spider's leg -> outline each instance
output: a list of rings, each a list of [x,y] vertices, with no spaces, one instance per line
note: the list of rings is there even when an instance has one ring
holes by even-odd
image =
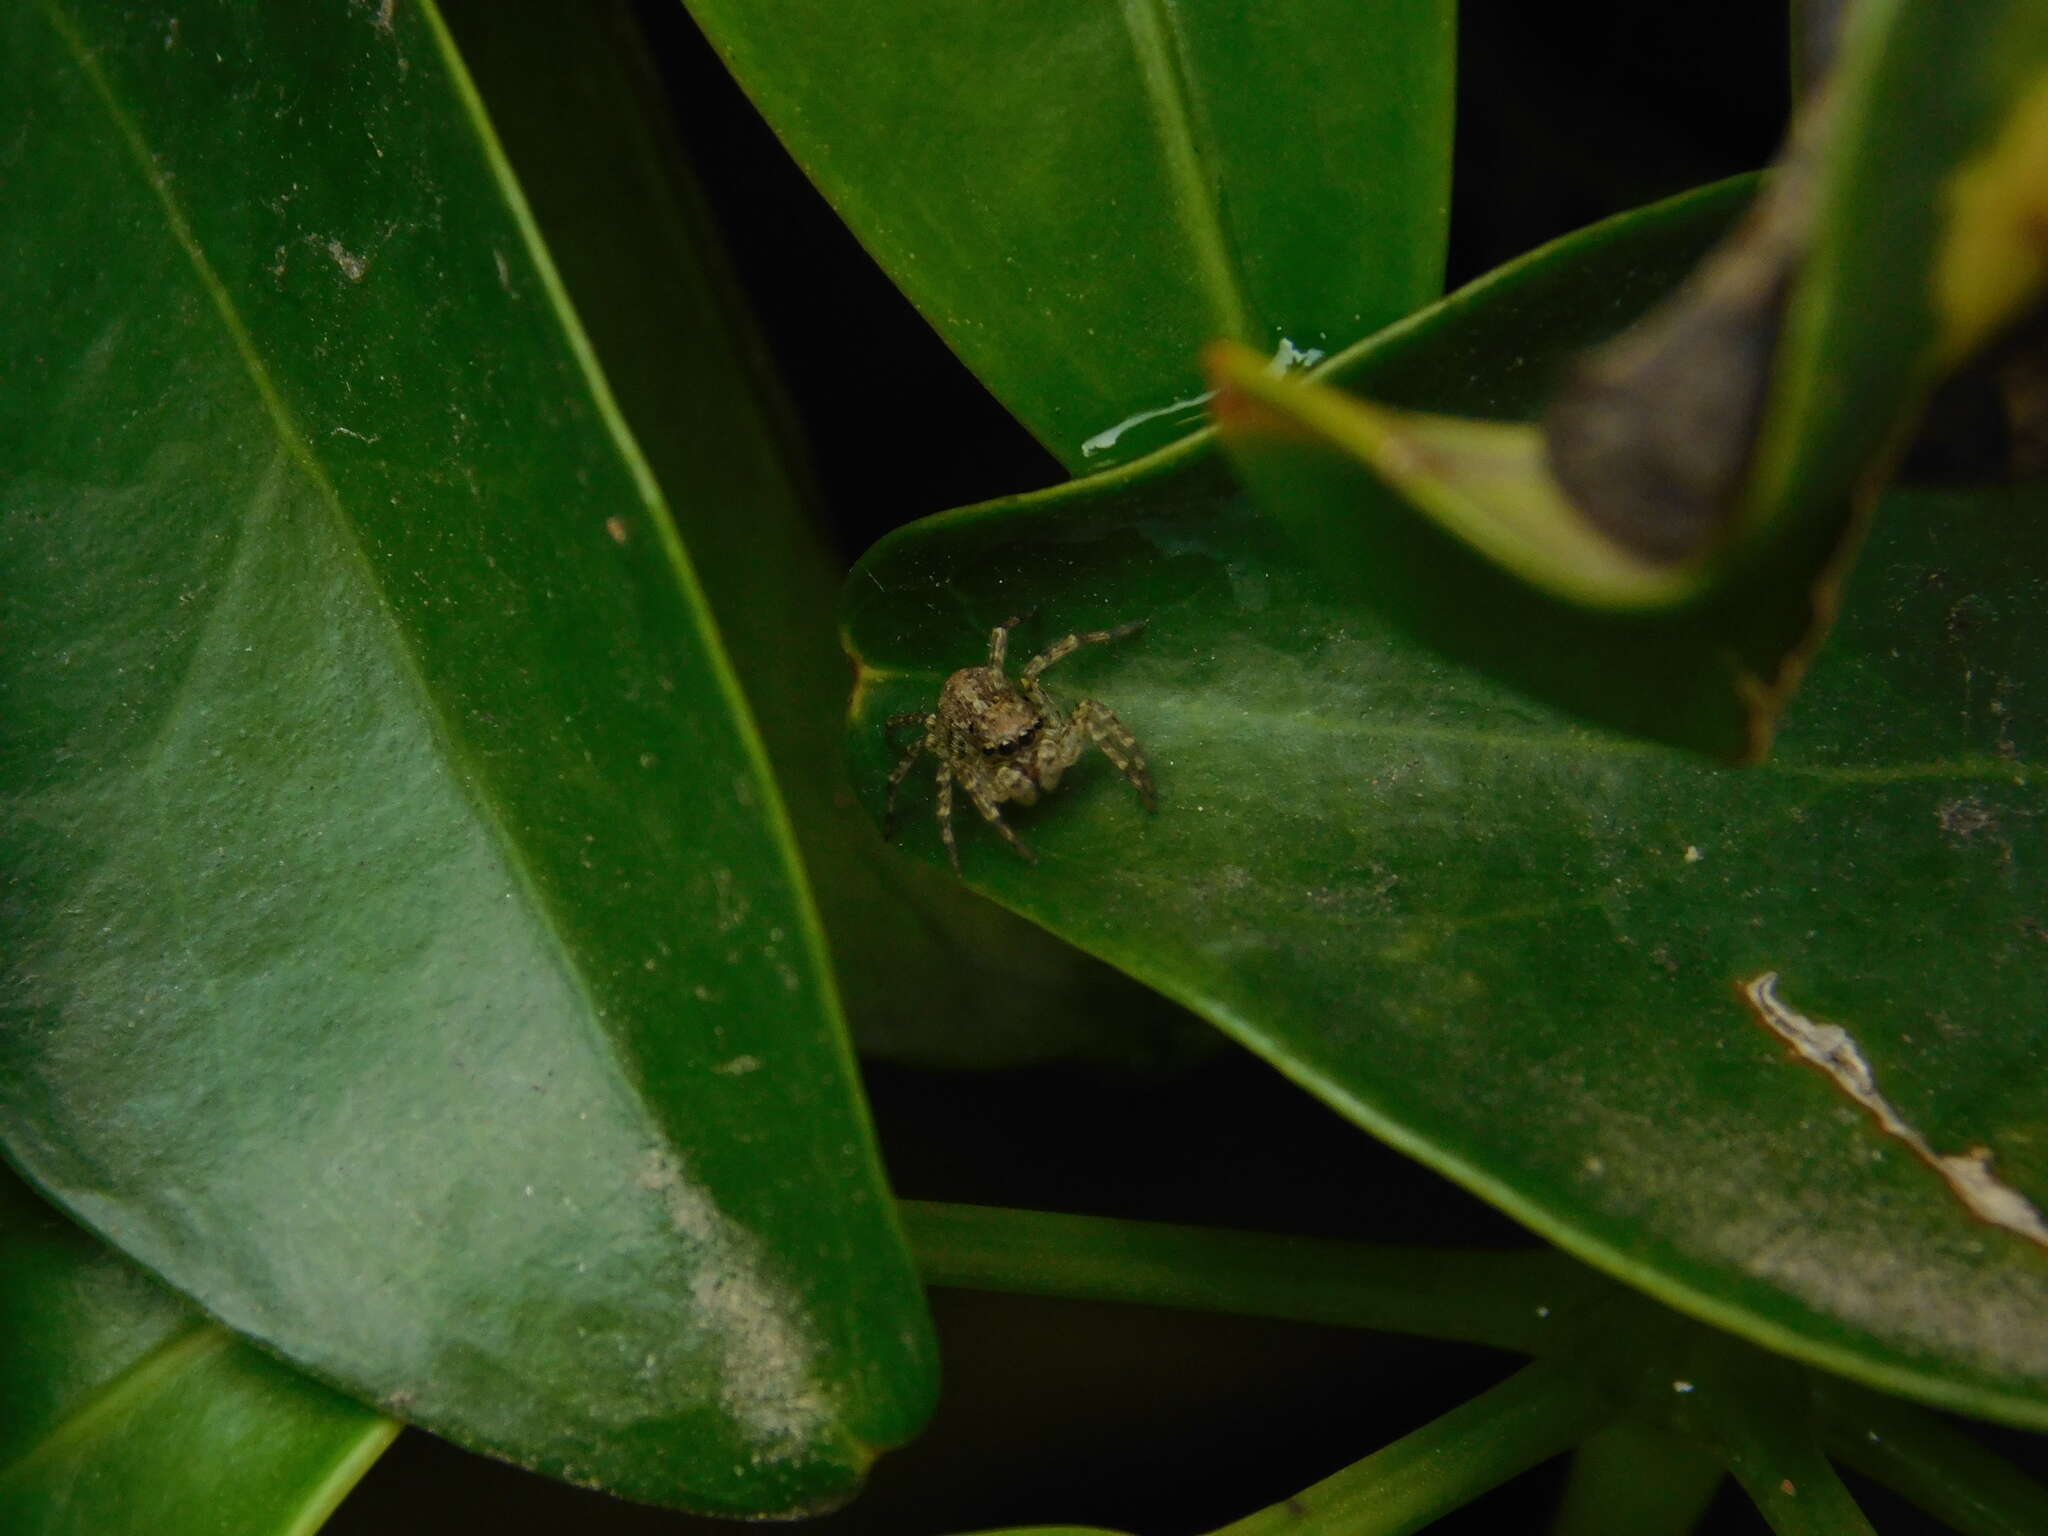
[[[1025,621],[1031,615],[1027,613],[1010,617],[995,627],[990,635],[990,664],[998,673],[1004,670],[1006,660],[1008,636],[1010,631]]]
[[[978,791],[971,785],[962,783],[969,798],[986,822],[1000,834],[1015,852],[1030,862],[1036,862],[1036,855],[1003,819],[996,803]]]
[[[918,739],[894,768],[888,780],[888,793],[882,829],[884,842],[894,840],[898,794],[902,783],[917,759],[930,747],[929,736]],[[891,728],[898,721],[906,719],[929,720],[927,715],[892,717]]]
[[[937,779],[937,818],[943,843],[953,870],[957,877],[960,873],[960,866],[952,821],[954,777],[950,766],[941,758]]]
[[[906,725],[915,724],[922,729],[928,729],[935,722],[935,716],[927,711],[898,712],[889,716],[885,722],[884,733],[886,741]]]
[[[1043,684],[1034,677],[1020,677],[1016,683],[1018,690],[1030,703],[1047,726],[1056,729],[1064,728],[1066,717],[1048,693]]]
[[[1072,719],[1074,726],[1086,730],[1089,736],[1132,785],[1148,810],[1156,810],[1154,787],[1139,743],[1112,710],[1094,700],[1083,700],[1075,708]]]
[[[1138,620],[1107,630],[1070,633],[1053,644],[1027,662],[1020,675],[1019,684],[1027,693],[1043,671],[1086,645],[1105,643],[1127,638],[1145,628],[1146,620]]]

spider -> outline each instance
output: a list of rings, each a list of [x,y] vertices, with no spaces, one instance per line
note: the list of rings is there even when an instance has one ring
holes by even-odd
[[[1024,858],[1035,862],[1035,855],[1002,818],[998,808],[1006,800],[1028,806],[1057,789],[1063,775],[1093,741],[1129,781],[1148,810],[1156,809],[1154,788],[1137,741],[1110,708],[1086,698],[1064,715],[1038,680],[1044,670],[1083,646],[1127,638],[1144,628],[1143,619],[1110,630],[1068,634],[1026,662],[1014,682],[1005,674],[1007,636],[1023,619],[1013,616],[991,631],[988,664],[957,670],[943,684],[935,711],[893,714],[885,725],[885,740],[913,723],[924,732],[890,774],[883,837],[894,838],[897,791],[919,757],[927,751],[938,760],[936,813],[942,839],[956,875],[960,868],[952,821],[953,791],[956,780],[981,816]]]

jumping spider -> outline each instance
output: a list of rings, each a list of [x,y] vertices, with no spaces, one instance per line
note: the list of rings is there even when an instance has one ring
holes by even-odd
[[[1008,634],[1022,619],[1013,616],[992,630],[988,664],[956,670],[943,685],[935,711],[891,715],[885,726],[886,739],[913,723],[924,732],[890,774],[883,836],[893,838],[898,789],[918,758],[927,751],[937,759],[937,820],[949,859],[958,874],[959,862],[952,823],[953,789],[956,780],[981,816],[1026,860],[1036,857],[1002,818],[998,806],[1008,800],[1028,806],[1055,789],[1092,740],[1131,783],[1147,810],[1156,809],[1153,785],[1138,743],[1111,709],[1089,698],[1076,703],[1070,715],[1061,713],[1038,680],[1043,671],[1083,646],[1126,638],[1145,627],[1142,620],[1105,631],[1070,633],[1028,661],[1013,682],[1004,672]]]

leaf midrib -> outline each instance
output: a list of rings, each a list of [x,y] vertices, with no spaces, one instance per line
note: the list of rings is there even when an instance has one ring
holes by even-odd
[[[362,583],[378,596],[377,615],[404,676],[420,701],[444,762],[457,767],[449,776],[486,829],[545,934],[558,970],[592,1022],[606,1015],[567,937],[570,927],[472,764],[451,710],[438,697],[338,491],[273,379],[226,284],[215,270],[135,120],[125,111],[81,28],[56,0],[41,0],[41,9],[97,96],[132,160],[163,212],[167,226],[229,339],[283,451],[313,487]],[[705,659],[754,774],[769,828],[783,858],[823,1013],[834,1022],[843,1017],[815,906],[797,858],[786,808],[767,768],[767,755],[708,615],[705,598],[651,472],[630,437],[544,248],[439,13],[430,3],[422,7],[455,91],[476,128],[485,160],[533,259],[585,381],[674,571],[699,634]],[[843,1042],[844,1028],[829,1032]]]
[[[244,1346],[229,1329],[209,1321],[194,1321],[164,1340],[99,1387],[0,1471],[0,1496],[14,1483],[81,1442],[90,1443],[155,1397],[170,1382],[226,1352]],[[302,1489],[289,1521],[276,1528],[276,1536],[313,1536],[403,1427],[398,1421],[364,1410],[353,1444],[316,1483]]]
[[[1236,245],[1224,220],[1216,189],[1204,167],[1221,163],[1190,88],[1186,50],[1170,0],[1123,0],[1120,11],[1131,42],[1165,167],[1216,333],[1247,343],[1255,341]]]
[[[1239,732],[1254,724],[1262,740],[1293,732],[1390,744],[1425,744],[1488,752],[1503,751],[1576,760],[1668,759],[1681,765],[1692,761],[1660,743],[1591,731],[1515,732],[1478,727],[1448,726],[1380,717],[1374,721],[1293,711],[1262,713],[1235,704],[1215,709],[1188,695],[1153,695],[1173,700],[1155,713],[1162,719],[1204,721]],[[1803,762],[1772,759],[1739,771],[1758,781],[1793,779],[1829,784],[1854,785],[1955,781],[2012,783],[2027,788],[2016,763],[1994,755],[1963,756],[1956,759],[1863,764]],[[871,687],[925,679],[935,687],[947,674],[943,669],[885,669],[857,661],[858,681],[850,716],[855,722],[876,714]],[[1144,699],[1146,691],[1125,689],[1125,700]]]
[[[0,1490],[40,1462],[62,1453],[66,1446],[92,1434],[102,1424],[115,1418],[132,1403],[148,1399],[163,1378],[199,1364],[234,1343],[233,1335],[217,1324],[197,1322],[174,1334],[90,1394],[81,1405],[65,1416],[5,1467],[0,1467]]]
[[[363,585],[378,597],[375,617],[387,636],[398,667],[419,700],[444,762],[465,760],[460,738],[432,686],[339,494],[269,372],[227,286],[213,266],[134,119],[126,112],[81,30],[54,0],[42,0],[41,8],[101,102],[130,157],[163,211],[167,226],[228,337],[283,452],[310,485],[329,516],[339,544]],[[531,910],[541,915],[558,970],[591,1019],[602,1015],[584,974],[568,947],[563,927],[526,857],[473,771],[452,774],[465,800],[485,825]]]

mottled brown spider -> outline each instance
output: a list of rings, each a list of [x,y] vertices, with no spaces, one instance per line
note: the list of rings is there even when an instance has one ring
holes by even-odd
[[[1083,646],[1123,639],[1143,629],[1143,620],[1108,630],[1068,634],[1029,660],[1013,682],[1005,672],[1008,634],[1022,619],[1013,616],[992,630],[988,664],[956,670],[943,685],[935,711],[892,715],[884,726],[887,739],[913,723],[924,732],[891,773],[883,836],[893,838],[898,789],[918,758],[928,752],[937,759],[937,815],[941,836],[956,874],[960,867],[952,824],[953,790],[956,781],[982,817],[1026,860],[1036,857],[1002,818],[998,806],[1009,800],[1028,806],[1057,789],[1063,775],[1093,742],[1124,775],[1148,810],[1156,808],[1153,785],[1137,741],[1112,711],[1093,699],[1083,699],[1064,715],[1038,680],[1044,670]]]

